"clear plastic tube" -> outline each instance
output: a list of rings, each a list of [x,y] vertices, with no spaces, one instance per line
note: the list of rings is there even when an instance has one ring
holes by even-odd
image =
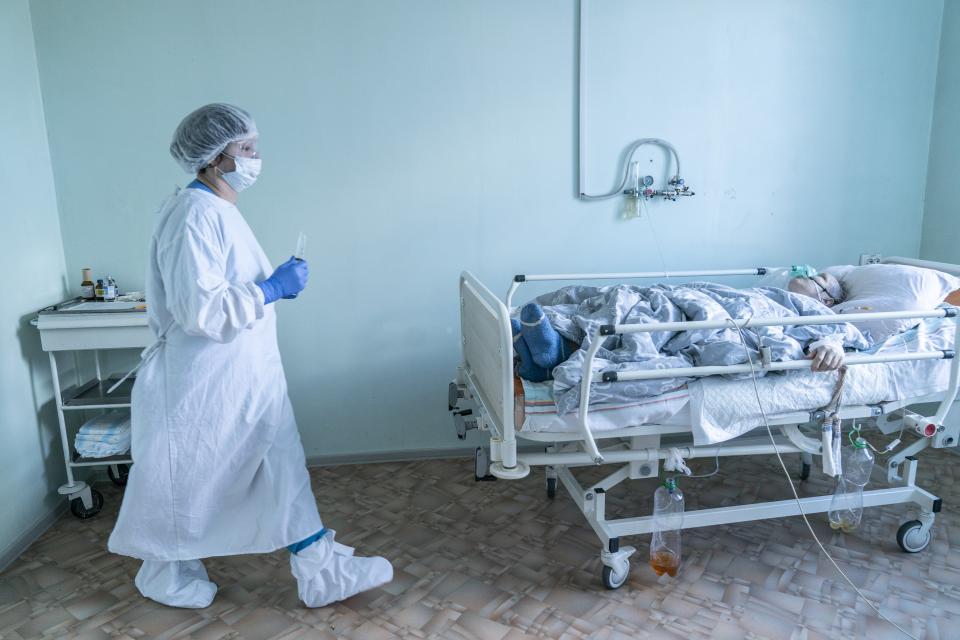
[[[294,256],[297,260],[303,260],[304,258],[307,238],[305,232],[300,232],[298,238],[296,249]]]

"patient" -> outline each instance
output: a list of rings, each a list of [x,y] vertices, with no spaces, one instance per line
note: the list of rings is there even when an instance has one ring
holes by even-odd
[[[522,378],[535,382],[542,382],[553,378],[552,369],[568,359],[580,346],[561,335],[550,323],[539,304],[530,303],[521,308],[520,320],[511,320],[515,354],[520,358],[517,372]],[[830,308],[843,301],[843,292],[839,281],[830,273],[819,273],[812,276],[795,277],[789,281],[788,288],[790,292],[813,298]],[[841,341],[825,338],[808,344],[808,357],[813,361],[811,367],[812,371],[830,371],[838,369],[843,363],[844,351]]]
[[[789,291],[816,299],[827,307],[831,307],[843,301],[843,292],[839,281],[832,275],[828,273],[818,273],[810,277],[804,276],[792,278],[789,282],[787,287]]]

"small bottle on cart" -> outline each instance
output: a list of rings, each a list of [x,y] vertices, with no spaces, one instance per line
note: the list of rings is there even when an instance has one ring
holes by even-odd
[[[85,300],[95,300],[95,286],[92,280],[92,268],[82,268],[81,297]]]
[[[95,300],[99,301],[103,301],[105,292],[104,289],[104,283],[102,279],[98,279],[95,289]]]
[[[106,302],[111,302],[116,301],[117,294],[116,293],[116,286],[112,276],[108,276],[104,285],[104,293],[103,300]]]

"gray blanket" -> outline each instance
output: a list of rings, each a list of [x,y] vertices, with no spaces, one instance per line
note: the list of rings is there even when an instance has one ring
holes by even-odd
[[[777,288],[738,289],[711,283],[690,283],[676,286],[658,284],[650,287],[623,285],[607,287],[570,286],[536,298],[552,325],[565,337],[581,345],[581,349],[553,370],[555,399],[560,414],[576,410],[580,401],[580,382],[585,351],[600,325],[760,317],[787,317],[833,314],[831,310],[814,299]],[[594,361],[594,371],[628,371],[708,365],[742,364],[748,361],[738,331],[732,328],[686,332],[649,332],[606,337]],[[866,349],[869,341],[849,322],[833,325],[781,326],[744,329],[746,346],[755,362],[759,360],[759,346],[770,346],[773,361],[804,359],[806,347],[813,341],[829,338],[842,343],[845,348]],[[629,401],[641,397],[654,396],[681,387],[692,379],[675,377],[643,381],[593,382],[590,403]]]

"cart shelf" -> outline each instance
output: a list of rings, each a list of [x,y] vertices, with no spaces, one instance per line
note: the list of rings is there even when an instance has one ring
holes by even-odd
[[[100,380],[95,378],[83,384],[71,387],[64,391],[62,395],[62,405],[64,410],[76,410],[102,408],[116,408],[129,407],[131,402],[131,395],[135,377],[131,376],[111,393],[107,391],[119,380],[121,376],[109,376],[106,380]]]

